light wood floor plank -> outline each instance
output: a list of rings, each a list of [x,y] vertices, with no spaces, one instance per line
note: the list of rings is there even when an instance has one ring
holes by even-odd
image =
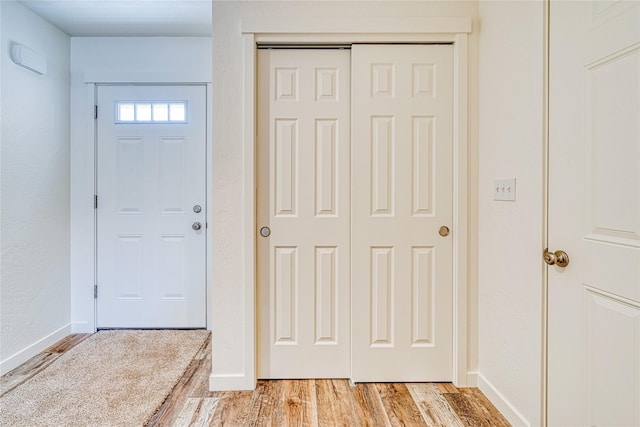
[[[248,420],[251,410],[251,405],[253,392],[249,391],[231,391],[229,392],[221,392],[218,404],[215,409],[210,425],[213,426],[245,426],[249,425]]]
[[[194,427],[205,427],[209,426],[213,417],[214,413],[219,401],[219,398],[202,398],[200,406],[198,410],[198,416],[194,424]]]
[[[250,411],[247,417],[247,425],[274,426],[278,425],[278,420],[282,419],[283,403],[284,398],[283,391],[284,381],[264,380],[259,380],[252,395],[250,406]]]
[[[318,426],[345,426],[350,421],[350,417],[346,419],[343,413],[343,406],[344,402],[340,398],[338,389],[336,388],[337,382],[333,380],[320,379],[315,381],[316,387],[316,405],[318,413]]]
[[[497,417],[490,411],[481,404],[473,394],[473,392],[467,392],[462,388],[460,393],[452,393],[444,395],[449,404],[462,421],[465,426],[474,427],[494,427],[511,426],[501,415]]]
[[[390,422],[392,426],[403,426],[407,425],[414,426],[425,426],[427,425],[407,388],[404,384],[394,383],[383,383],[376,385]]]
[[[502,415],[488,399],[484,395],[478,388],[466,388],[464,389],[460,389],[460,393],[464,395],[469,399],[477,414],[489,425],[496,427],[509,427],[510,425],[506,419]]]
[[[362,426],[391,426],[375,384],[369,383],[358,384],[354,387],[350,387],[347,380],[315,380],[317,399],[317,417],[319,426],[332,426],[336,425],[351,426],[355,425]]]
[[[205,343],[198,352],[194,358],[195,359],[199,360],[204,359],[211,358],[212,351],[211,346],[211,335],[209,335],[209,337]]]
[[[390,427],[391,425],[387,415],[379,393],[374,383],[362,383],[348,388],[351,399],[347,403],[352,409],[352,421],[363,426],[381,426]]]
[[[460,390],[451,383],[435,383],[436,386],[441,394],[450,393],[458,393],[459,391]]]
[[[201,361],[197,360],[192,360],[185,372],[172,391],[148,423],[148,426],[168,426],[172,425],[189,397],[201,397],[199,396],[192,396],[191,392],[196,385],[192,379],[198,374],[198,370]]]
[[[284,383],[283,422],[281,425],[302,426],[317,426],[316,392],[315,387],[315,380],[289,380]]]
[[[201,403],[201,399],[197,398],[188,398],[182,408],[177,418],[173,424],[173,427],[189,427],[191,424],[195,414]]]
[[[86,339],[93,334],[88,333],[84,333],[78,334],[71,334],[49,347],[43,352],[58,353],[63,353],[67,351],[73,347]]]
[[[455,413],[451,411],[451,408],[447,401],[441,393],[437,385],[426,383],[412,383],[406,385],[413,399],[416,403],[427,425],[437,427],[463,427],[463,423]]]
[[[487,427],[488,425],[480,418],[478,416],[470,401],[465,395],[458,393],[450,393],[444,395],[447,401],[466,427]]]

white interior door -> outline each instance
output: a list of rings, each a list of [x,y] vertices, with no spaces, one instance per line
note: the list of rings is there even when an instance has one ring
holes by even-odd
[[[639,426],[640,419],[640,1],[585,1],[581,2],[551,2],[550,65],[550,145],[549,242],[551,251],[564,250],[571,260],[565,269],[555,265],[548,268],[549,277],[548,418],[550,426]]]
[[[452,226],[453,126],[453,47],[446,45],[354,45],[352,49],[353,82],[352,273],[352,380],[359,381],[450,381],[452,377],[452,237],[439,235],[440,228]]]
[[[206,163],[206,88],[202,86],[98,86],[97,151],[97,324],[99,328],[125,327],[130,328],[191,328],[206,327],[205,241],[206,227]]]
[[[350,377],[356,381],[450,381],[452,377],[452,239],[441,227],[452,227],[453,125],[453,63],[451,46],[357,46],[349,50],[260,50],[258,58],[258,270],[259,352],[258,374],[259,378],[297,378]],[[353,132],[350,136],[350,108],[353,116]]]
[[[258,56],[258,228],[269,227],[269,237],[258,236],[258,378],[298,378],[349,377],[350,235],[350,51],[332,50],[260,50]]]

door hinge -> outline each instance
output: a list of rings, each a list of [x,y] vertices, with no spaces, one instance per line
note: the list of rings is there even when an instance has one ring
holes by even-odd
[[[96,283],[94,286],[94,299],[97,299],[98,295],[98,286]]]
[[[94,105],[94,119],[97,119],[98,117],[98,106],[96,105]]]
[[[97,209],[98,207],[98,196],[96,195],[94,195],[94,209]]]

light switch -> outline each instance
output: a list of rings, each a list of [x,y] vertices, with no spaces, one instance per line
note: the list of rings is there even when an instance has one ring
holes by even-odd
[[[516,201],[516,178],[509,178],[507,179],[494,179],[494,200],[499,201]]]

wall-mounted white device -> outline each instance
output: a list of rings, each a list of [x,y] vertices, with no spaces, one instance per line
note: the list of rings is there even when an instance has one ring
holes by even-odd
[[[516,201],[516,178],[508,178],[506,179],[494,179],[494,200],[501,201]]]
[[[13,44],[11,51],[11,57],[14,63],[42,75],[46,74],[47,70],[47,61],[45,57],[23,45]]]

